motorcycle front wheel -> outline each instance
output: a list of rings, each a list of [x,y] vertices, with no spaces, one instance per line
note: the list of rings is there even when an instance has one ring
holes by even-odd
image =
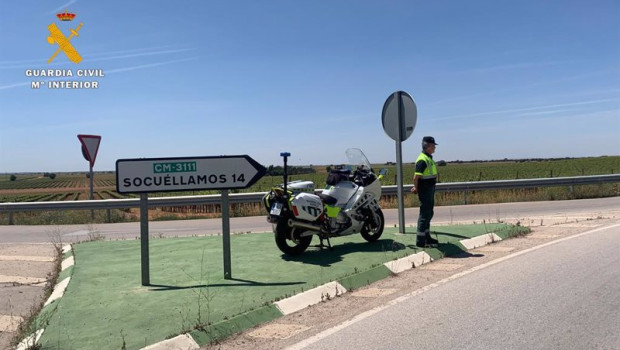
[[[300,237],[298,235],[294,235],[293,239],[291,239],[291,234],[292,228],[287,225],[285,221],[281,221],[276,224],[275,233],[275,240],[278,247],[284,254],[291,255],[293,256],[302,254],[308,247],[312,240],[313,235]]]
[[[378,222],[376,222],[370,218],[365,222],[360,232],[362,236],[365,240],[369,242],[373,242],[379,239],[383,232],[384,226],[384,216],[381,209],[377,208],[376,214]]]

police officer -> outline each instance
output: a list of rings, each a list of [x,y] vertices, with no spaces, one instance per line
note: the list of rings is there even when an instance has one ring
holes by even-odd
[[[438,174],[436,165],[432,157],[437,145],[434,138],[430,136],[424,136],[422,142],[422,151],[416,161],[415,175],[413,180],[414,186],[411,190],[412,193],[417,194],[420,201],[420,207],[417,227],[416,246],[423,247],[437,245],[438,241],[430,236],[430,223],[434,213],[434,200],[435,186],[438,180]]]

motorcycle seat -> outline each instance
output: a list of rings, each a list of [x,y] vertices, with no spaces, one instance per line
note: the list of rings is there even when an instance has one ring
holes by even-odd
[[[334,205],[338,202],[337,198],[333,197],[333,196],[321,193],[318,194],[318,195],[325,204],[330,205]]]

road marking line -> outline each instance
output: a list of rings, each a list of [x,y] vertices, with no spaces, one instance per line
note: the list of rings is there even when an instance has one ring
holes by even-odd
[[[0,255],[0,261],[22,261],[43,262],[53,262],[54,258],[53,257],[43,256],[20,256]]]
[[[14,276],[0,275],[0,283],[15,283],[33,285],[44,284],[47,280],[44,278],[30,277],[18,276]]]
[[[602,230],[620,227],[620,224],[613,225],[599,228],[563,238],[517,252],[477,266],[471,268],[453,275],[437,282],[428,285],[413,291],[407,294],[392,300],[380,306],[359,314],[348,320],[340,324],[290,346],[284,350],[297,350],[302,349],[319,341],[373,315],[393,306],[417,296],[427,291],[477,271],[497,264],[521,255],[555,244],[571,239],[594,233]]]

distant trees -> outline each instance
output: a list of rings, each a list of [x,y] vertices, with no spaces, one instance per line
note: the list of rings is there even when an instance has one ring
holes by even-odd
[[[17,178],[13,173],[10,177],[10,181],[16,181]]]
[[[56,176],[56,174],[54,173],[47,173],[47,172],[43,174],[44,177],[48,177],[49,178],[52,180],[54,180]]]
[[[312,167],[301,167],[289,166],[287,167],[288,175],[308,174],[312,173],[316,173],[316,170]],[[276,166],[270,165],[267,169],[266,175],[275,176],[283,175],[284,170],[282,166]]]

